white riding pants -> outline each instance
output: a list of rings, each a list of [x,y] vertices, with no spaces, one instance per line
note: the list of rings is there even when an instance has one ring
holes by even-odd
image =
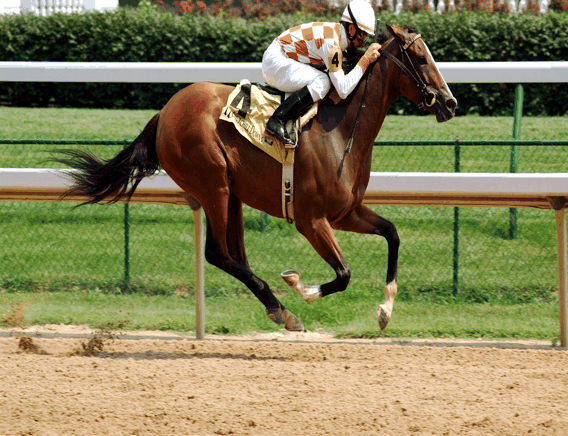
[[[331,82],[327,74],[309,65],[291,59],[284,54],[278,41],[274,40],[269,46],[263,55],[262,66],[262,70],[264,78],[267,84],[284,92],[295,92],[306,86],[307,86],[310,93],[314,101],[322,100],[328,92],[331,86]]]

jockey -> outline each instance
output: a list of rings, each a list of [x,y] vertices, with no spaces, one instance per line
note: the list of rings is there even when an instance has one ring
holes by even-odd
[[[269,120],[266,127],[268,133],[281,139],[284,143],[293,144],[293,140],[289,137],[285,127],[286,121],[298,118],[300,112],[311,104],[324,98],[328,92],[332,83],[342,99],[346,98],[354,89],[370,64],[378,59],[380,44],[372,43],[357,65],[349,74],[345,75],[342,69],[343,51],[354,51],[364,46],[367,35],[374,35],[375,14],[371,5],[365,0],[352,0],[345,9],[339,23],[315,22],[295,26],[279,35],[270,45],[263,55],[262,66],[263,75],[267,84],[284,92],[292,92],[291,96],[284,100]],[[320,70],[327,69],[329,74]]]

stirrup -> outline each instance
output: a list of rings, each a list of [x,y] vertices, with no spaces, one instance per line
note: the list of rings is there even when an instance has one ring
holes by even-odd
[[[277,123],[278,122],[282,128],[281,130],[285,133],[282,135],[278,132],[269,128],[270,120],[267,124],[266,128],[266,132],[272,136],[279,140],[287,147],[296,147],[298,140],[298,129],[293,127],[298,123],[292,122],[292,128],[293,138],[288,135],[289,130],[288,127],[289,122],[293,120],[282,120],[278,119]],[[285,123],[281,125],[282,121]]]
[[[295,120],[287,120],[286,127],[286,133],[290,132],[290,136],[288,138],[289,141],[284,143],[285,148],[297,148],[299,138],[300,130],[300,118]]]

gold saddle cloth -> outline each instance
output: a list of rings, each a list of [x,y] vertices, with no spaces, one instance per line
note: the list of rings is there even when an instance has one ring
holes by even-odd
[[[280,163],[294,164],[294,153],[290,153],[285,147],[283,143],[270,135],[265,135],[265,126],[271,116],[281,103],[280,96],[271,94],[252,84],[244,78],[229,96],[226,106],[222,110],[220,119],[233,123],[238,131],[253,144],[269,155]],[[300,124],[302,128],[317,112],[317,102],[302,118]]]

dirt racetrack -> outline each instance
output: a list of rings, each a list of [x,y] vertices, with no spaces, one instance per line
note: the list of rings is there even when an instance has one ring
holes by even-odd
[[[105,343],[101,354],[89,357],[76,354],[88,339],[37,337],[30,333],[37,350],[21,351],[16,337],[0,337],[0,435],[278,435],[546,435],[568,435],[568,351],[555,349],[545,343],[488,344],[480,341],[424,344],[417,341],[337,341],[318,334],[281,334],[233,338],[164,340],[160,337],[141,339],[122,339]]]

